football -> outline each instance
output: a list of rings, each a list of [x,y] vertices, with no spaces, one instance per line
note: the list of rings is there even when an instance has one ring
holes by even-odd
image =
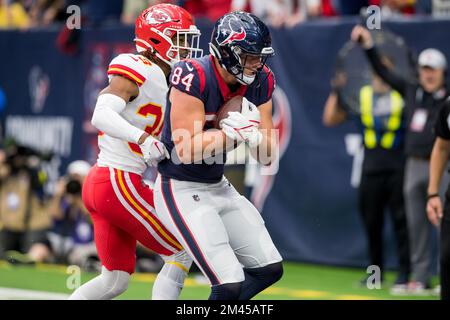
[[[214,123],[214,127],[218,129],[220,129],[220,128],[219,124],[221,120],[228,117],[228,112],[241,112],[241,108],[243,97],[244,96],[235,96],[229,100],[217,111],[216,116]]]

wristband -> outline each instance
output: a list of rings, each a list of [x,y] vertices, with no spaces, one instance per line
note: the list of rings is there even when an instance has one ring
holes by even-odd
[[[439,194],[438,193],[434,193],[432,194],[428,194],[427,196],[427,200],[431,200],[430,199],[435,197],[439,197]]]

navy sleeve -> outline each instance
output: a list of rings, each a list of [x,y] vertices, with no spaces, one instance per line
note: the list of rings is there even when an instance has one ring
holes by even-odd
[[[196,97],[204,102],[206,101],[205,88],[205,79],[204,72],[200,64],[193,60],[186,60],[176,63],[169,77],[171,87],[174,87],[183,92],[192,96]]]
[[[450,140],[449,116],[450,114],[450,101],[448,98],[447,100],[440,110],[439,115],[435,124],[435,130],[436,136],[446,140]]]
[[[274,74],[268,67],[264,67],[259,76],[260,80],[259,86],[255,88],[254,96],[252,100],[253,103],[258,106],[263,104],[267,102],[272,99],[273,92],[276,86],[276,83]]]

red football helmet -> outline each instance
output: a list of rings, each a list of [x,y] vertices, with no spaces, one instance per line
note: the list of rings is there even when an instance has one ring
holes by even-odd
[[[199,42],[200,32],[194,24],[194,20],[190,13],[178,6],[165,3],[152,6],[144,10],[136,20],[135,29],[136,38],[134,39],[138,53],[149,49],[153,49],[157,57],[171,66],[182,59],[187,58],[196,58],[202,56],[203,50],[199,49]]]

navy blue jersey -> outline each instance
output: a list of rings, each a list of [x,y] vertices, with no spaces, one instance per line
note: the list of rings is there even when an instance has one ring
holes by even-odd
[[[201,58],[185,60],[177,63],[174,67],[170,76],[170,87],[174,87],[183,92],[199,99],[203,102],[205,113],[205,120],[204,131],[213,128],[213,122],[220,107],[231,98],[238,95],[244,96],[251,102],[258,106],[265,103],[271,99],[275,84],[275,80],[272,72],[266,66],[260,74],[261,83],[257,84],[257,80],[251,86],[238,85],[231,90],[219,74],[215,66],[213,58],[210,54]],[[166,159],[160,162],[158,166],[158,170],[162,176],[184,181],[190,181],[212,183],[219,182],[223,176],[225,159],[225,153],[221,163],[206,164],[205,162],[193,164],[180,164],[180,161],[176,159]],[[161,140],[165,145],[172,157],[176,157],[176,153],[172,151],[174,144],[172,140],[170,117],[171,107],[170,101],[168,99],[164,117],[164,125]]]

